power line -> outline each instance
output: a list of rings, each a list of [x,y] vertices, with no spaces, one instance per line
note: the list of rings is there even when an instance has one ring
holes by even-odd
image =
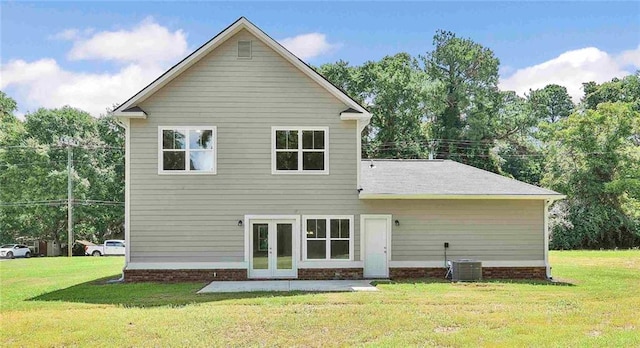
[[[56,149],[55,150],[65,149],[65,145],[41,145],[37,146],[27,145],[1,145],[0,149],[23,149],[46,150]],[[124,150],[124,147],[109,146],[91,145],[79,145],[75,148],[95,150],[96,149],[105,150]]]
[[[68,200],[64,199],[59,199],[57,200],[47,200],[35,201],[13,202],[0,202],[0,206],[12,207],[21,206],[36,206],[40,205],[49,206],[58,206],[67,205]],[[82,200],[72,200],[71,204],[78,205],[96,205],[119,206],[124,205],[124,202],[116,201],[96,200],[92,200],[84,199]]]
[[[78,202],[84,205],[124,205],[124,202],[116,201],[93,200],[92,200],[80,200],[75,202]]]
[[[67,203],[67,200],[61,199],[59,200],[47,200],[35,201],[13,202],[0,202],[0,206],[19,206],[40,205],[47,205],[52,206],[63,205]]]
[[[431,138],[420,141],[405,141],[381,143],[377,144],[386,145],[394,145],[398,143],[406,143],[430,145],[431,143],[462,144],[478,144],[484,146],[496,146],[492,142],[496,140],[477,140],[455,139],[435,138]],[[0,149],[5,148],[30,149],[46,149],[50,148],[55,149],[63,149],[64,145],[44,145],[38,146],[19,145],[15,146],[0,146]],[[124,147],[92,145],[79,145],[75,148],[106,150],[124,150]]]
[[[370,152],[395,151],[400,153],[412,150],[410,145],[405,147],[388,145],[383,146],[379,146],[371,144],[363,145],[363,150],[369,150]],[[474,157],[492,157],[492,155],[484,153],[478,153],[448,152],[436,151],[438,152],[431,152],[435,155]],[[540,153],[514,153],[516,154],[502,153],[498,148],[497,151],[493,151],[496,156],[504,158],[513,157],[544,157],[547,155]],[[581,152],[582,155],[605,155],[613,152],[596,151],[594,152]],[[419,148],[426,153],[430,151],[429,147]],[[480,150],[489,151],[493,148],[486,148],[484,149],[477,149]],[[474,149],[465,149],[469,151]]]
[[[504,158],[510,158],[543,157],[547,155],[539,153],[505,153],[500,151],[499,146],[493,141],[435,138],[417,141],[408,141],[386,142],[381,143],[375,142],[362,144],[362,148],[371,152],[390,151],[395,151],[402,152],[407,151],[411,147],[419,146],[421,150],[428,152],[433,149],[438,149],[449,146],[460,147],[458,150],[472,151],[474,149],[485,151],[496,149],[495,155]],[[439,151],[432,154],[439,156],[478,157],[492,157],[491,155],[479,153],[471,153],[445,152]],[[21,145],[19,146],[0,146],[0,149],[56,149],[54,150],[63,149],[62,145],[32,146]],[[124,151],[123,147],[90,145],[80,145],[75,148],[90,150],[119,151]],[[20,166],[34,166],[39,164],[23,163],[7,163],[3,165]],[[609,152],[597,151],[584,153],[584,155],[602,155],[609,154]],[[42,164],[55,164],[64,163],[64,160],[43,162]],[[83,164],[87,163],[92,164],[84,160],[74,160],[73,163]],[[118,167],[123,166],[123,164],[112,164],[104,167]]]

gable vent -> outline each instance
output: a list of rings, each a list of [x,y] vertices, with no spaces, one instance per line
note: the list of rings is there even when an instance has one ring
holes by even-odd
[[[253,58],[252,57],[252,42],[250,41],[238,41],[238,58],[249,59]]]

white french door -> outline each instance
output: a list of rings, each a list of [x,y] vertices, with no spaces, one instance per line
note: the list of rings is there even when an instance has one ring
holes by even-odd
[[[298,245],[299,223],[294,219],[263,219],[258,218],[249,220],[249,278],[297,278],[297,273]]]

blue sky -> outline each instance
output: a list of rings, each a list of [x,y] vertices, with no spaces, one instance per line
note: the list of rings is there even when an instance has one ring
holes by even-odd
[[[117,93],[131,93],[241,16],[245,16],[275,39],[288,43],[309,63],[316,65],[341,59],[356,64],[404,51],[416,55],[430,51],[433,35],[437,29],[446,29],[473,40],[492,49],[501,62],[501,88],[522,92],[551,82],[565,84],[576,99],[579,95],[579,82],[590,80],[602,81],[640,69],[640,2],[460,2],[288,3],[284,2],[270,3],[113,2],[107,3],[85,2],[46,2],[32,3],[3,1],[0,5],[1,17],[0,57],[2,68],[0,88],[19,101],[21,113],[42,106],[76,105],[97,113],[105,107],[128,97]],[[157,52],[155,57],[135,58],[135,39],[145,32],[165,43],[167,53]],[[132,49],[130,56],[117,56],[112,52]],[[114,91],[100,93],[100,86]],[[128,88],[118,88],[118,83],[127,83]],[[78,92],[70,99],[70,90]],[[103,35],[116,32],[122,35]]]

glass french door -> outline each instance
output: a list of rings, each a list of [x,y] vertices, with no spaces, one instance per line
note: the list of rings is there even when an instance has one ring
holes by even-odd
[[[295,220],[252,220],[250,226],[251,246],[250,277],[255,278],[289,278],[297,276],[296,261],[296,253],[294,247],[297,244],[294,242],[295,234]]]

